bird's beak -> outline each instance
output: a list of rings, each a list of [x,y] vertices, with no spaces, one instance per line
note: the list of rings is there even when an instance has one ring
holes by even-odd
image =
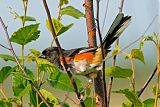
[[[41,54],[40,54],[38,58],[41,58],[45,59],[47,57],[45,55]]]

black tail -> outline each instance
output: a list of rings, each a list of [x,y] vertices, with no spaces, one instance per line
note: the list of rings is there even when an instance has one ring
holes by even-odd
[[[131,20],[131,16],[125,16],[125,18],[123,13],[119,13],[116,17],[111,26],[108,32],[103,40],[102,44],[103,42],[103,48],[105,49],[105,53],[109,51],[106,51],[109,49],[111,45],[121,34],[127,27],[129,24]]]

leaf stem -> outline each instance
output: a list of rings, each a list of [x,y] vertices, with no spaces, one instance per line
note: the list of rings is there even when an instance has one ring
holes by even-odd
[[[160,41],[157,40],[157,63],[158,61],[157,68],[157,84],[156,82],[157,86],[156,84],[156,89],[155,102],[154,107],[157,107],[158,100],[159,86],[159,82],[160,78],[159,80],[160,76]]]
[[[23,0],[24,12],[24,16],[22,20],[22,25],[24,28],[26,16],[27,12],[28,2],[28,0],[24,1]]]
[[[130,60],[132,71],[132,77],[131,81],[134,93],[136,91],[135,88],[135,70],[133,60],[131,57]]]
[[[159,80],[160,76],[160,73],[158,73],[157,78],[156,91],[155,100],[154,107],[157,107],[158,103],[158,99],[159,89],[159,84],[160,78]]]

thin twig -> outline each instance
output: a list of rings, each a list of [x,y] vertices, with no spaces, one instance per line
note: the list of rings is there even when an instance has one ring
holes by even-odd
[[[140,90],[138,94],[138,97],[142,96],[141,95],[144,91],[152,79],[155,74],[157,70],[157,65],[154,70],[151,75],[150,75],[148,79]]]
[[[119,13],[121,13],[123,9],[124,4],[124,0],[121,0],[121,4],[119,8]]]
[[[108,86],[107,93],[108,91],[107,95],[107,99],[108,99],[107,103],[107,107],[111,106],[110,105],[110,102],[111,92],[113,81],[113,77],[110,77],[108,84]],[[121,0],[121,3],[119,9],[119,13],[121,13],[123,9],[124,1],[125,0]],[[116,62],[117,55],[114,55],[113,58],[112,65],[115,66]],[[119,39],[118,37],[116,44],[117,45],[119,45]]]
[[[13,47],[9,39],[9,35],[7,29],[7,28],[4,23],[1,17],[0,16],[0,21],[5,32],[9,47],[12,54],[15,59],[15,60],[19,67],[22,71],[25,76],[27,76],[26,72],[23,67],[18,60],[18,59],[13,49]],[[35,84],[30,80],[28,80],[29,82],[33,87],[38,94],[39,96],[46,105],[48,107],[50,107],[46,100],[45,99],[37,88]]]
[[[108,11],[109,4],[109,0],[106,1],[106,6],[105,15],[103,21],[101,32],[102,35],[103,33],[103,31],[106,19]]]
[[[157,70],[157,65],[154,70],[149,77],[145,83],[140,90],[138,94],[138,96],[139,98],[147,87],[150,82],[154,76]],[[134,105],[133,104],[129,107],[133,107]]]
[[[0,45],[0,46],[8,50],[12,50],[11,49],[1,44]]]
[[[100,42],[102,55],[102,59],[104,60],[105,56],[104,55],[104,51],[102,41],[102,37],[100,29],[99,18],[99,0],[96,0],[97,6],[97,13],[96,17],[97,25],[98,33]],[[106,107],[107,105],[107,92],[106,87],[105,74],[105,61],[103,61],[102,64],[102,74],[103,86],[103,90],[104,94],[103,92],[104,102],[104,106]]]
[[[134,41],[130,43],[120,50],[123,51],[127,49],[131,46],[137,42],[143,37],[144,37],[146,33],[152,25],[158,16],[158,15],[159,14],[155,15],[153,19],[149,25],[148,25],[146,29],[143,33],[142,36],[139,37]],[[106,58],[105,57],[104,61],[109,59],[113,57],[114,56],[110,56]],[[116,56],[118,54],[117,52]]]
[[[76,92],[77,97],[79,100],[82,106],[85,107],[83,100],[81,97],[81,95],[78,91],[78,89],[74,79],[71,73],[68,68],[65,58],[64,58],[62,50],[59,42],[57,38],[57,36],[54,29],[51,17],[50,13],[46,0],[43,0],[43,4],[45,8],[49,22],[49,23],[51,30],[52,35],[55,40],[57,46],[60,54],[60,57],[62,57],[62,62],[64,70],[65,71],[66,71],[74,88],[75,94]]]

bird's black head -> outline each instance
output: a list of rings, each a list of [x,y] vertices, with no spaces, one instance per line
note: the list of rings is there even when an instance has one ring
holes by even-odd
[[[59,60],[59,52],[57,47],[50,47],[42,51],[42,53],[39,57],[39,58],[43,58],[46,59],[52,63],[55,63],[55,61]]]

